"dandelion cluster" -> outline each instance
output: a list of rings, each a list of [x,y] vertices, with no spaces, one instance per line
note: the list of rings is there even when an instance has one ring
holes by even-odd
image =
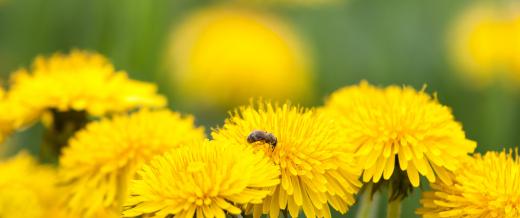
[[[56,54],[48,58],[38,57],[30,70],[22,69],[14,73],[6,90],[0,86],[0,144],[9,135],[41,119],[45,125],[45,132],[40,150],[40,161],[44,162],[45,147],[56,148],[51,154],[60,160],[54,165],[42,165],[24,151],[6,160],[0,148],[0,217],[68,217],[178,217],[182,218],[260,216],[279,217],[331,217],[331,208],[344,215],[355,203],[359,190],[372,190],[371,195],[387,187],[389,191],[388,218],[396,218],[399,213],[399,204],[409,191],[419,186],[421,175],[426,177],[432,190],[422,193],[421,208],[415,212],[424,217],[520,217],[520,161],[517,152],[491,152],[471,156],[477,143],[467,138],[462,126],[454,117],[449,107],[441,104],[435,95],[406,86],[377,87],[366,82],[341,88],[330,95],[322,107],[308,108],[270,100],[259,99],[232,111],[223,126],[211,129],[211,138],[207,138],[203,127],[198,127],[193,116],[181,114],[165,108],[166,99],[157,93],[155,85],[129,79],[124,71],[116,71],[110,62],[99,54],[73,50],[70,54]],[[254,95],[272,88],[257,80],[265,74],[253,78],[248,87],[232,87],[226,95]],[[204,21],[233,31],[237,15],[220,10],[217,17]],[[264,70],[275,69],[272,73],[289,72],[291,79],[303,71],[290,60],[280,68],[266,66]],[[207,55],[214,56],[221,53],[203,49],[193,61],[203,63]],[[214,80],[213,75],[206,77],[206,67],[201,67],[199,73],[211,83],[226,81],[235,75],[226,75],[224,80]],[[222,73],[232,69],[234,57],[224,62],[216,61]],[[255,34],[267,31],[254,22],[245,24]],[[268,82],[276,87],[288,79],[283,75]],[[271,89],[278,97],[287,98],[285,90]],[[216,96],[216,101],[231,102],[228,96]],[[209,48],[205,39],[201,40],[199,47]],[[197,80],[187,79],[188,83],[195,84]]]
[[[124,216],[131,217],[147,214],[162,217],[172,215],[183,218],[202,217],[214,217],[225,218],[227,213],[237,215],[241,213],[240,205],[250,203],[260,203],[265,196],[269,194],[267,187],[279,184],[279,169],[274,165],[261,153],[255,153],[252,148],[230,142],[202,141],[196,141],[152,160],[150,164],[142,168],[138,173],[138,178],[132,181],[130,188],[130,196],[127,202],[128,209],[124,211]]]
[[[395,170],[406,171],[407,176],[413,187],[418,187],[420,183],[419,174],[425,176],[431,182],[435,182],[437,178],[449,183],[450,179],[447,173],[456,169],[468,153],[472,153],[476,146],[475,142],[467,139],[460,123],[456,122],[449,108],[439,103],[437,99],[428,94],[423,90],[419,91],[407,86],[391,86],[384,88],[375,87],[364,81],[357,85],[342,88],[331,95],[326,104],[325,109],[338,117],[341,124],[342,132],[348,143],[354,146],[359,165],[363,168],[363,181],[377,183],[382,179],[387,180],[391,178]]]
[[[64,150],[60,160],[60,183],[66,191],[65,205],[68,209],[77,214],[85,214],[89,216],[104,210],[118,211],[126,196],[128,184],[137,170],[154,156],[165,153],[171,149],[186,145],[193,141],[200,141],[204,139],[203,129],[195,127],[193,117],[184,117],[177,113],[166,110],[142,110],[130,115],[121,115],[91,123],[81,130],[69,141],[69,145]]]
[[[499,218],[520,217],[520,160],[517,149],[516,152],[488,152],[484,155],[477,154],[471,159],[464,163],[464,165],[450,175],[453,179],[453,184],[447,184],[440,181],[430,185],[433,190],[423,193],[421,201],[422,207],[416,212],[424,217],[445,217],[449,218],[462,217],[492,217]]]
[[[30,69],[22,68],[13,73],[10,78],[7,91],[0,87],[0,143],[8,135],[16,129],[20,129],[42,120],[53,138],[49,149],[44,146],[41,150],[56,150],[48,152],[59,153],[60,149],[73,132],[83,127],[88,115],[100,116],[112,113],[119,113],[142,107],[163,107],[166,103],[166,98],[156,93],[156,85],[129,79],[125,71],[116,71],[111,63],[102,55],[79,50],[74,50],[67,54],[57,53],[49,57],[40,56],[35,59]]]
[[[273,217],[278,217],[280,210],[287,209],[292,217],[298,217],[301,207],[306,217],[330,217],[329,203],[335,210],[345,213],[355,201],[354,196],[362,184],[357,180],[360,172],[354,161],[354,157],[345,135],[338,131],[339,127],[331,118],[315,110],[310,110],[286,104],[278,105],[260,102],[257,106],[251,105],[246,107],[242,107],[229,118],[223,127],[214,131],[212,135],[216,141],[230,141],[252,147],[257,150],[263,152],[281,171],[281,183],[272,189],[270,195],[263,200],[262,204],[253,205],[254,215],[258,218],[263,212]],[[273,134],[277,140],[276,146],[260,141],[250,144],[247,140],[250,133],[255,130],[261,130]]]

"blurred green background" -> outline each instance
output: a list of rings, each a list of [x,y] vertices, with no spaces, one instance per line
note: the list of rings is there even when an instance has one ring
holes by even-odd
[[[296,29],[312,52],[317,96],[310,105],[321,105],[326,95],[339,87],[356,83],[363,79],[378,85],[408,84],[420,89],[426,83],[428,92],[437,92],[441,102],[451,107],[457,120],[462,122],[469,138],[478,141],[478,151],[497,150],[518,145],[520,141],[518,107],[520,91],[514,88],[505,88],[499,83],[478,89],[467,84],[451,63],[446,46],[446,33],[455,18],[471,1],[434,0],[427,1],[405,0],[392,1],[380,0],[350,0],[327,4],[307,5],[284,4],[251,5],[247,7],[260,7],[282,18]],[[182,19],[198,9],[224,3],[216,1],[172,1],[160,0],[150,1],[128,0],[123,1],[111,0],[0,0],[0,81],[6,81],[10,72],[29,65],[34,57],[39,54],[49,55],[57,51],[68,52],[72,47],[97,51],[108,56],[117,68],[126,70],[132,78],[157,83],[161,92],[169,96],[171,108],[196,115],[198,123],[209,127],[221,124],[226,116],[225,110],[207,115],[200,111],[194,111],[176,101],[162,65],[164,50],[170,27],[178,25]],[[34,149],[41,134],[41,128],[35,128],[17,135],[16,139]],[[404,202],[403,217],[415,217],[413,211],[418,205],[419,190]],[[353,213],[349,213],[348,217],[353,217]]]

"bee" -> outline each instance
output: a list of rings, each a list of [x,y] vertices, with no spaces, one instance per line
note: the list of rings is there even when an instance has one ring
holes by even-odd
[[[266,131],[258,130],[253,130],[249,135],[247,138],[247,142],[250,143],[258,142],[258,141],[266,143],[272,146],[273,150],[275,148],[277,143],[277,139],[273,134]]]

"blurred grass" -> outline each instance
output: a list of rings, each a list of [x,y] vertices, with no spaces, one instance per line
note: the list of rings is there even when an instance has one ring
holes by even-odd
[[[462,122],[469,138],[479,142],[478,151],[497,150],[517,145],[520,140],[518,111],[519,91],[496,85],[480,90],[471,89],[458,75],[451,66],[445,47],[445,32],[454,17],[469,1],[432,0],[428,1],[402,0],[395,1],[375,0],[349,0],[338,5],[309,7],[286,6],[262,8],[278,14],[293,24],[307,41],[312,49],[316,67],[318,96],[323,96],[340,87],[366,79],[375,84],[383,85],[394,84],[409,84],[419,89],[428,83],[428,92],[437,92],[441,102],[451,107],[457,119]],[[9,0],[0,5],[0,70],[1,80],[5,81],[10,72],[22,66],[28,66],[36,54],[50,54],[56,51],[67,51],[72,48],[84,48],[98,51],[110,57],[117,68],[126,70],[134,78],[158,83],[163,94],[171,91],[162,67],[164,45],[170,27],[179,23],[185,15],[198,8],[215,4],[217,1],[140,1],[92,0],[88,1],[72,0]],[[210,126],[221,124],[226,115],[223,111],[212,114],[197,114],[177,104],[174,99],[170,99],[172,108],[186,112],[192,112],[199,118],[198,123]],[[37,149],[38,138],[41,133],[39,127],[18,136],[20,143],[30,145],[32,149]],[[417,191],[404,202],[403,217],[415,217],[413,211],[418,205],[419,192]],[[314,105],[321,105],[323,97],[315,100]],[[382,218],[385,211],[379,211]],[[354,217],[352,212],[346,217]]]

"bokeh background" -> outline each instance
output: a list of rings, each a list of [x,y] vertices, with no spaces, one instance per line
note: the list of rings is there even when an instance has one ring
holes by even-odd
[[[280,93],[302,88],[302,93],[275,96],[275,99],[287,97],[296,103],[311,106],[320,106],[328,94],[341,87],[365,80],[378,85],[405,84],[421,89],[426,83],[428,93],[436,92],[441,103],[451,107],[455,116],[463,125],[468,137],[479,142],[478,151],[497,150],[517,146],[520,140],[519,83],[507,77],[475,78],[467,68],[460,66],[451,44],[465,39],[457,39],[453,30],[460,20],[478,1],[470,0],[432,0],[428,1],[406,0],[391,1],[381,0],[313,0],[240,1],[230,2],[217,1],[116,0],[0,0],[0,82],[6,83],[10,73],[21,67],[28,66],[36,55],[49,55],[55,52],[67,52],[74,48],[96,51],[106,55],[118,69],[126,70],[132,78],[157,83],[161,93],[167,95],[172,109],[195,114],[198,123],[204,125],[209,129],[222,124],[229,110],[239,104],[247,103],[247,99],[235,99],[229,94],[216,102],[214,96],[227,91],[236,94],[249,91]],[[189,59],[191,54],[172,51],[172,46],[189,47],[195,36],[182,34],[182,29],[206,25],[189,21],[202,11],[223,10],[247,12],[245,16],[251,15],[275,31],[275,43],[289,43],[294,49],[286,53],[270,53],[269,47],[261,44],[250,44],[254,48],[235,55],[248,66],[231,74],[226,74],[231,67],[219,61],[219,55],[242,50],[223,48],[200,60],[204,65],[197,73],[223,73],[222,77],[198,76],[198,80],[182,80],[198,62]],[[222,38],[212,41],[212,35],[204,35],[207,44],[225,42],[227,35],[244,28],[253,33],[233,38],[231,44],[252,43],[246,37],[261,37],[262,31],[256,31],[246,24],[238,27],[228,26],[228,31],[216,36]],[[36,152],[43,128],[35,127],[18,134],[7,143],[26,146]],[[262,72],[255,69],[271,69],[262,60],[271,57],[293,55],[299,59],[279,69],[278,73]],[[493,4],[500,19],[507,20],[516,8],[506,0]],[[414,211],[418,206],[419,190],[406,200],[403,209],[403,217],[414,217]],[[515,69],[502,65],[483,71],[515,73]],[[499,37],[483,36],[482,42],[487,42],[493,49],[495,44],[504,41]],[[520,58],[518,45],[503,45],[503,49]],[[279,75],[293,70],[301,73],[279,78]],[[303,78],[307,82],[294,88],[290,85]],[[382,206],[378,214],[383,218],[384,210]],[[487,52],[478,49],[467,52]],[[241,85],[237,90],[228,88]],[[211,87],[198,87],[209,83]],[[276,36],[284,36],[278,42]],[[346,217],[355,217],[353,212]],[[381,205],[386,204],[383,196]]]

